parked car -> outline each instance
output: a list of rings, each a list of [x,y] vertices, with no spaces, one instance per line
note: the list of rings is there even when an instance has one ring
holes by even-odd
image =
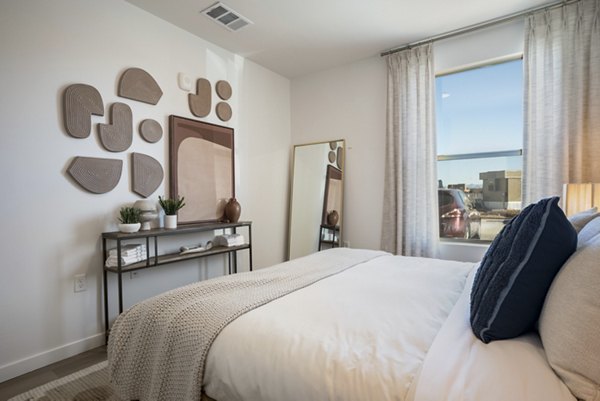
[[[480,213],[475,208],[470,200],[462,190],[438,188],[440,238],[462,238],[466,239],[475,238],[479,238],[479,232],[481,221]]]

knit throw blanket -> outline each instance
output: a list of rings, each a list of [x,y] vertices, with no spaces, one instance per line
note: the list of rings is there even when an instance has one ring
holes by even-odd
[[[335,248],[257,271],[225,276],[196,283],[170,291],[137,304],[119,316],[111,329],[108,346],[109,375],[111,383],[121,399],[146,401],[153,400],[200,400],[206,359],[210,347],[217,336],[230,322],[247,312],[278,298],[357,265],[387,254],[379,251],[357,250],[345,248]]]

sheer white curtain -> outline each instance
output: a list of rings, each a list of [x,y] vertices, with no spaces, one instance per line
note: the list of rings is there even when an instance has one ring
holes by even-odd
[[[436,257],[439,239],[436,158],[436,142],[434,124],[434,88],[435,80],[433,63],[432,44],[427,44],[387,56],[388,77],[387,126],[385,181],[382,231],[382,249],[397,254]]]
[[[600,0],[583,0],[551,11],[536,13],[528,18],[526,23],[524,60],[525,84],[524,180],[523,185],[525,204],[546,196],[562,194],[562,183],[573,182],[600,182]]]

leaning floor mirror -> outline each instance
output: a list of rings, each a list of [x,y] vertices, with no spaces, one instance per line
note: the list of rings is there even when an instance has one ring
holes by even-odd
[[[294,146],[291,185],[288,255],[289,259],[293,259],[326,249],[340,246],[342,242],[343,210],[343,191],[345,144],[344,140],[304,144]]]

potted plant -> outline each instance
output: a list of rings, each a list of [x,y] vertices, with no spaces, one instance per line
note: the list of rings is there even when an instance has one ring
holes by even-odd
[[[177,214],[178,210],[185,206],[184,197],[173,199],[168,198],[164,199],[159,195],[159,203],[165,213],[164,227],[167,229],[172,229],[177,228]]]
[[[141,226],[140,219],[142,211],[138,208],[134,207],[122,207],[120,210],[120,215],[119,219],[120,223],[118,226],[120,231],[126,233],[133,233],[138,231]]]

